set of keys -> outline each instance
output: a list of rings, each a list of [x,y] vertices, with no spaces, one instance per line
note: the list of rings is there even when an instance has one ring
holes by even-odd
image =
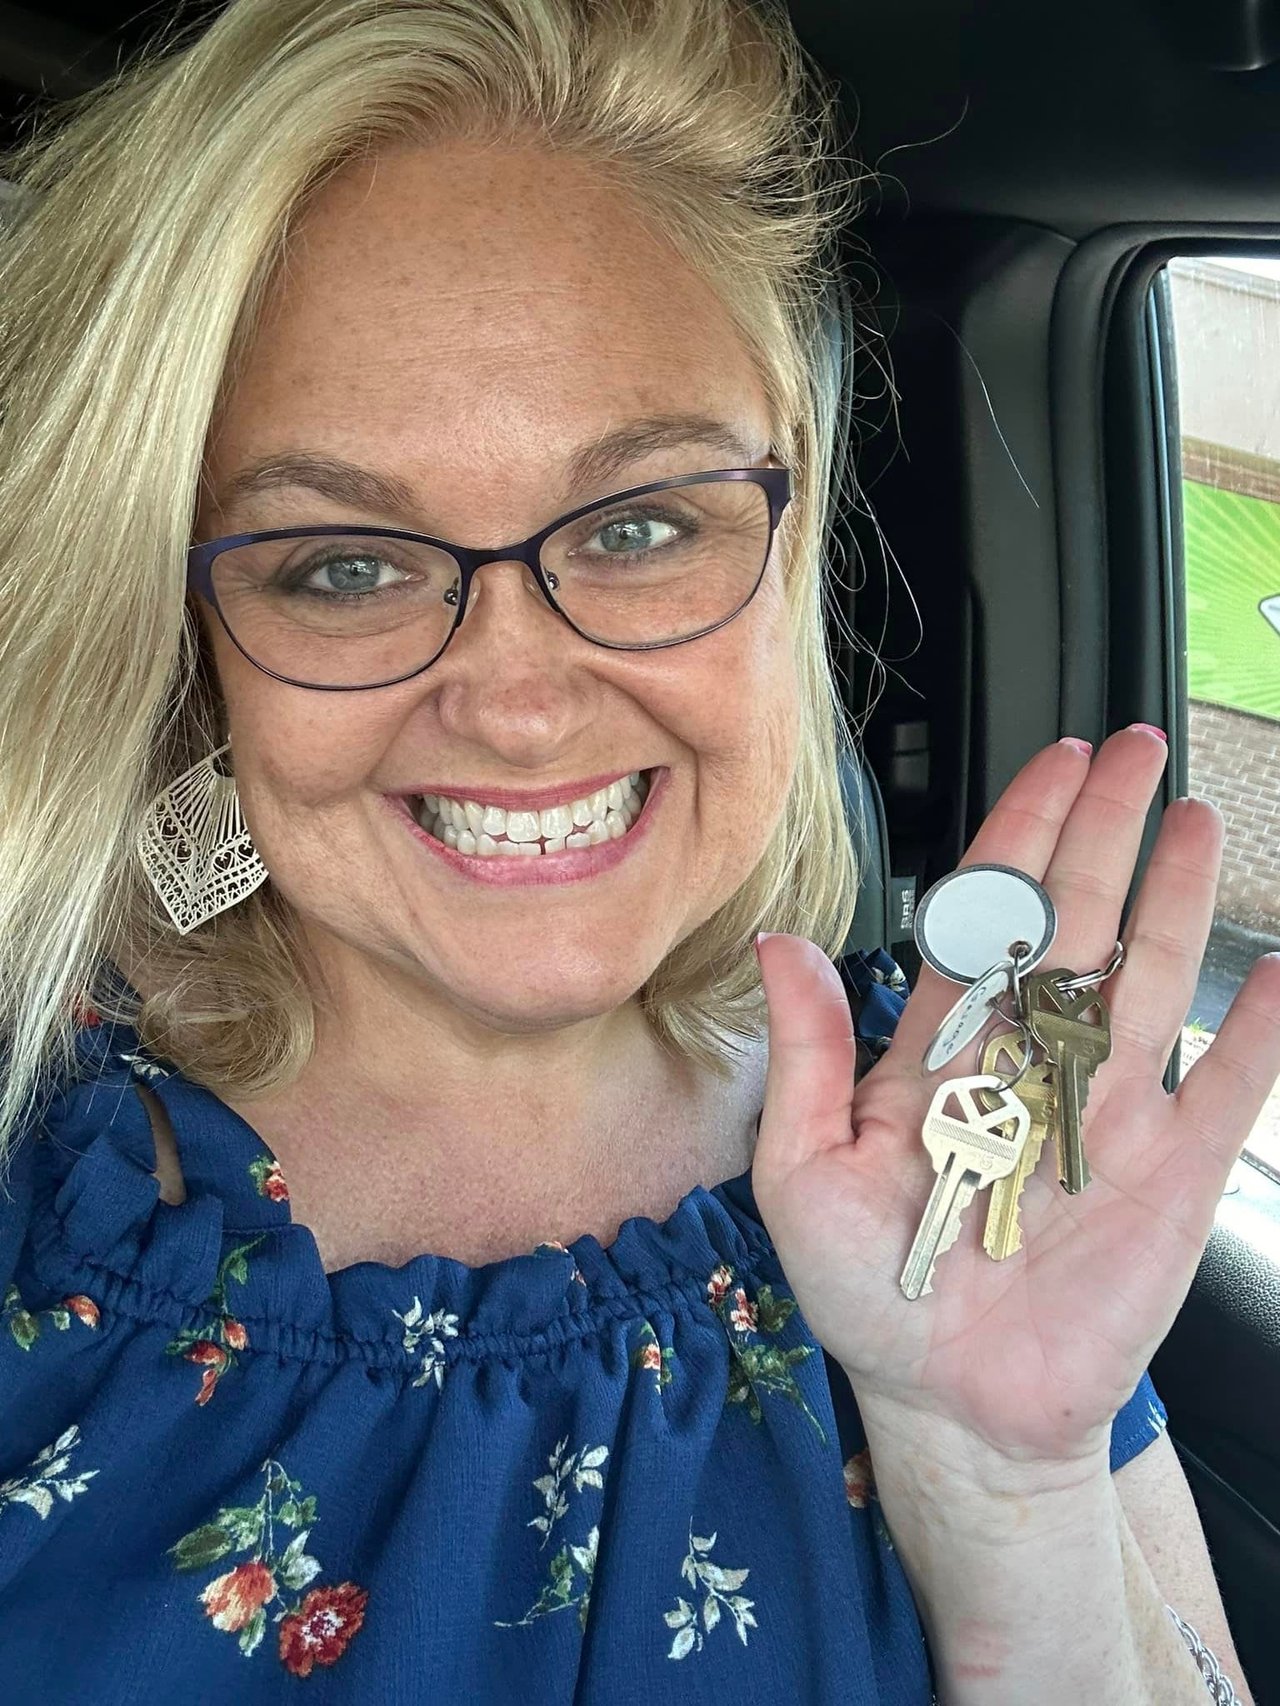
[[[937,1032],[924,1057],[926,1071],[942,1069],[999,1016],[1005,1025],[985,1042],[979,1073],[942,1082],[933,1099],[921,1134],[938,1176],[899,1283],[910,1300],[929,1293],[936,1260],[957,1240],[963,1214],[978,1191],[989,1189],[983,1248],[998,1261],[1021,1248],[1020,1198],[1051,1133],[1060,1184],[1075,1195],[1091,1182],[1082,1139],[1083,1115],[1093,1073],[1110,1055],[1109,1011],[1099,987],[1124,964],[1121,943],[1107,968],[1080,976],[1064,968],[1040,970],[1057,931],[1056,910],[1043,886],[1013,867],[977,864],[949,874],[929,890],[917,910],[915,936],[923,959],[948,979],[968,986]],[[1001,1009],[1006,996],[1012,998],[1012,1012]]]

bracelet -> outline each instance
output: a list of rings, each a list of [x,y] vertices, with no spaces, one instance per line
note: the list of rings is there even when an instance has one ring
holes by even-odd
[[[1180,1617],[1172,1607],[1166,1605],[1166,1610],[1194,1657],[1216,1706],[1242,1706],[1231,1682],[1223,1673],[1216,1657],[1205,1645],[1195,1630]]]

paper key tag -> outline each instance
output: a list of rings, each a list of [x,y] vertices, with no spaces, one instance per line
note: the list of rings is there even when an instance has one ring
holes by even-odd
[[[976,864],[951,872],[932,885],[918,905],[914,924],[915,943],[924,961],[950,981],[969,985],[1000,962],[1010,958],[1015,943],[1026,943],[1030,953],[1022,955],[1021,971],[1033,970],[1047,954],[1056,934],[1056,910],[1043,886],[1020,869],[997,864]]]

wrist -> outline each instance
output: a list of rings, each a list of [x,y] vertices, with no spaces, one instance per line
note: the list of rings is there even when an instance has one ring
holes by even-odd
[[[1096,1520],[1112,1499],[1109,1429],[1095,1432],[1068,1457],[1049,1457],[988,1440],[942,1414],[928,1414],[895,1400],[858,1396],[858,1406],[865,1430],[878,1494],[891,1523],[919,1524],[939,1533],[955,1528],[972,1544],[988,1537],[1000,1545]]]

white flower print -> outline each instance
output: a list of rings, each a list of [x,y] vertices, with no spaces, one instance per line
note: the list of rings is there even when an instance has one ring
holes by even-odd
[[[78,1426],[73,1424],[61,1434],[55,1442],[42,1448],[30,1466],[27,1474],[0,1483],[0,1512],[9,1504],[23,1503],[34,1509],[42,1519],[47,1518],[53,1508],[54,1495],[68,1502],[87,1489],[87,1481],[97,1475],[98,1470],[84,1470],[70,1478],[62,1478],[70,1463],[70,1454],[81,1442]]]
[[[149,1080],[165,1080],[172,1074],[142,1053],[120,1052],[116,1058],[130,1066],[135,1076]]]
[[[682,1565],[681,1573],[694,1589],[706,1589],[702,1607],[702,1632],[698,1627],[698,1612],[684,1598],[678,1596],[676,1608],[663,1614],[666,1625],[677,1631],[667,1657],[680,1660],[692,1650],[702,1650],[704,1631],[709,1633],[720,1622],[722,1605],[733,1617],[737,1634],[745,1646],[747,1642],[746,1628],[758,1626],[751,1609],[755,1602],[734,1592],[746,1581],[750,1569],[726,1569],[710,1561],[705,1555],[714,1547],[717,1537],[715,1533],[706,1538],[693,1536],[690,1530],[690,1549]]]
[[[411,1383],[415,1387],[426,1385],[433,1377],[438,1388],[442,1388],[444,1367],[444,1338],[457,1336],[458,1315],[435,1310],[423,1317],[421,1300],[415,1295],[411,1309],[403,1314],[393,1308],[392,1312],[404,1325],[403,1348],[408,1352],[415,1352],[423,1338],[429,1338],[428,1348],[422,1352],[422,1373]]]
[[[574,1490],[580,1492],[587,1486],[603,1489],[603,1481],[599,1471],[608,1456],[608,1447],[598,1446],[573,1453],[566,1458],[563,1454],[568,1442],[568,1436],[558,1442],[548,1459],[550,1473],[535,1479],[532,1486],[544,1496],[545,1514],[533,1517],[527,1525],[539,1529],[543,1534],[542,1548],[546,1545],[554,1525],[569,1510],[564,1487],[571,1478]]]
[[[1167,1418],[1156,1404],[1148,1399],[1148,1414],[1147,1419],[1153,1433],[1157,1435],[1165,1431],[1167,1427]]]

